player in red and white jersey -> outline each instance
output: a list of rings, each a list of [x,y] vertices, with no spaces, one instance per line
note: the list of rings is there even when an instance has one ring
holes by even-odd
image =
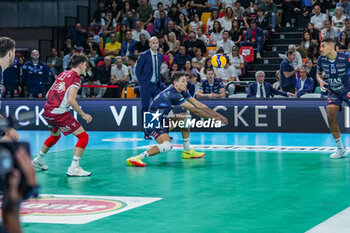
[[[74,54],[71,58],[71,64],[73,68],[60,74],[46,95],[47,99],[44,109],[43,115],[48,124],[51,135],[44,143],[38,156],[32,162],[35,168],[46,171],[48,167],[44,162],[44,157],[51,147],[57,143],[61,136],[61,131],[65,136],[71,134],[71,133],[78,138],[74,153],[73,160],[67,172],[67,176],[90,176],[91,172],[84,171],[79,165],[80,159],[88,143],[89,137],[79,122],[70,114],[69,107],[71,106],[87,123],[91,123],[92,117],[81,110],[76,100],[77,93],[81,85],[81,80],[80,75],[85,73],[88,58],[82,54]]]

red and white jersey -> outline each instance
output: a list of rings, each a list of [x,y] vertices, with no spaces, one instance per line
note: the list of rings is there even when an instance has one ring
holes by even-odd
[[[69,90],[72,88],[77,88],[79,89],[81,85],[81,79],[79,75],[74,71],[73,70],[70,70],[63,72],[57,77],[55,82],[54,83],[51,87],[48,93],[48,96],[44,109],[54,114],[61,114],[66,112],[69,111],[69,106],[68,100]]]

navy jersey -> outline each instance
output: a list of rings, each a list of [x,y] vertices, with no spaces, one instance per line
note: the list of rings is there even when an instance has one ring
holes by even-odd
[[[13,65],[9,67],[4,71],[3,76],[3,85],[5,86],[6,92],[10,90],[18,89],[18,87],[20,84],[20,68],[19,61],[16,57],[13,64]]]
[[[3,82],[3,77],[2,68],[0,65],[0,98],[1,96],[2,92],[1,94],[2,90]]]
[[[37,65],[34,65],[32,61],[27,61],[23,66],[23,78],[27,84],[28,90],[28,92],[32,92],[33,93],[37,92],[44,93],[44,86],[49,80],[49,75],[50,71],[48,67],[44,62],[40,61],[39,61]]]
[[[324,72],[327,80],[328,80],[329,88],[332,92],[337,93],[339,94],[350,90],[350,82],[349,78],[350,66],[349,56],[343,53],[337,53],[337,55],[336,59],[332,61],[330,60],[325,56],[320,56],[318,59],[317,70],[320,72]]]
[[[203,94],[209,94],[213,93],[220,94],[220,89],[223,88],[224,88],[224,86],[221,80],[217,79],[214,79],[214,83],[212,84],[213,85],[209,84],[208,80],[206,80],[202,81],[202,82],[199,89],[202,90],[203,90]]]
[[[180,105],[186,101],[186,99],[192,98],[191,97],[191,96],[187,90],[180,93],[176,90],[172,83],[164,90],[155,97],[149,108],[150,111],[155,111],[160,110],[160,113],[165,114],[169,113],[174,107]]]

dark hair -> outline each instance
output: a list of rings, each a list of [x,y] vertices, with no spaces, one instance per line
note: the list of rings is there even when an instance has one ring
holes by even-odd
[[[257,24],[256,20],[251,20],[250,25],[255,24]]]
[[[71,66],[74,68],[79,67],[77,66],[81,64],[81,63],[88,62],[88,57],[83,54],[78,53],[74,53],[71,58],[70,61]]]
[[[286,53],[286,56],[291,55],[296,52],[292,50],[288,50]]]
[[[136,56],[132,55],[130,55],[126,58],[135,62],[137,61],[137,60]]]
[[[211,67],[209,67],[205,69],[205,74],[209,73],[207,72],[209,71],[213,71],[215,73],[214,69]]]
[[[307,32],[309,34],[310,40],[311,41],[312,40],[311,35],[308,31],[304,31],[302,35],[302,42],[306,42],[305,35]]]
[[[10,50],[14,50],[16,42],[10,38],[6,37],[0,37],[0,58],[4,57]]]
[[[161,4],[162,5],[164,4],[162,2],[158,2],[157,5],[158,8]]]
[[[322,40],[322,43],[330,43],[335,44],[335,43],[334,39],[330,38],[325,38],[327,39]]]
[[[216,33],[221,32],[222,31],[222,27],[220,22],[217,20],[213,23],[213,32]],[[218,22],[219,28],[217,32],[214,26],[216,22],[217,24]]]
[[[179,81],[179,80],[182,76],[186,76],[187,78],[187,74],[183,72],[176,72],[172,75],[171,80],[171,82],[174,83],[174,81]]]
[[[213,13],[216,12],[218,13],[218,9],[213,9],[211,13],[211,20],[213,20]],[[218,16],[217,15],[217,17],[218,17]]]

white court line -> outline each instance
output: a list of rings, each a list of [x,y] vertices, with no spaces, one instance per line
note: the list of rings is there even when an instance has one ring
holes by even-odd
[[[305,232],[308,233],[349,233],[350,231],[350,207],[349,207],[335,215],[321,223],[309,230]]]

